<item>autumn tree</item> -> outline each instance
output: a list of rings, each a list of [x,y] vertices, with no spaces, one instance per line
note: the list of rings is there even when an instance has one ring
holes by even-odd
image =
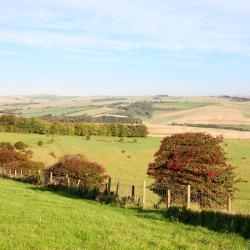
[[[234,169],[227,161],[226,155],[222,147],[223,137],[212,137],[211,135],[203,133],[185,133],[183,134],[177,134],[163,139],[160,149],[156,152],[154,162],[149,164],[147,174],[155,180],[151,187],[156,193],[159,188],[164,186],[172,190],[173,199],[177,199],[177,197],[182,197],[186,192],[187,185],[191,185],[191,199],[196,202],[199,202],[202,207],[222,206],[226,204],[228,195],[234,196],[232,195],[235,190],[235,183],[241,180],[235,178]]]
[[[78,154],[79,155],[66,155],[62,157],[59,161],[47,170],[47,174],[48,176],[51,171],[53,174],[53,176],[64,176],[66,175],[73,180],[79,181],[80,179],[83,184],[83,188],[87,191],[90,191],[94,189],[98,190],[102,187],[103,187],[105,180],[109,177],[106,173],[105,168],[101,165],[97,163],[89,161],[82,155]]]
[[[26,151],[17,151],[13,145],[8,142],[0,142],[0,167],[7,169],[14,170],[25,170],[28,172],[40,170],[44,169],[44,164],[40,162],[36,162],[31,160],[31,152],[30,150]]]

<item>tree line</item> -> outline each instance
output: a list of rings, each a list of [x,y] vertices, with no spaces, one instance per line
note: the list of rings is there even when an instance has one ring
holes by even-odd
[[[111,108],[115,108],[121,110],[115,114],[127,115],[129,117],[133,118],[137,116],[146,117],[150,118],[151,117],[153,116],[153,111],[154,111],[153,107],[153,103],[148,101],[136,101],[138,102],[128,103],[115,103],[110,105]]]
[[[87,123],[79,122],[71,122],[52,120],[48,120],[36,118],[30,118],[18,117],[14,115],[2,115],[0,118],[0,131],[3,132],[29,133],[44,134],[70,135],[86,136],[89,135],[110,136],[117,137],[146,137],[148,132],[146,126],[142,124],[131,125],[125,124],[118,124],[114,123],[106,124]]]
[[[76,122],[95,123],[109,123],[136,124],[142,124],[142,120],[141,119],[125,116],[124,117],[116,116],[114,115],[118,115],[120,114],[108,115],[103,115],[98,117],[94,117],[86,114],[78,116],[69,116],[71,115],[64,116],[60,116],[60,117],[49,114],[50,115],[47,115],[40,117],[41,119],[52,120],[64,121],[71,122]],[[128,115],[123,113],[122,115]]]

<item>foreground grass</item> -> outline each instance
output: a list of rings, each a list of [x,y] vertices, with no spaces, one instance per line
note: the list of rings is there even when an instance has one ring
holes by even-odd
[[[100,204],[93,201],[88,201],[68,196],[63,193],[55,193],[41,189],[33,185],[20,183],[9,180],[0,179],[0,249],[250,249],[250,242],[237,235],[217,233],[201,227],[188,226],[180,223],[174,223],[164,219],[161,215],[150,212],[139,212],[134,210],[122,209]]]

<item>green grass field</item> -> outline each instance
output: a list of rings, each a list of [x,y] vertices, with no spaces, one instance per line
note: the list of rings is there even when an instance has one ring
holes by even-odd
[[[169,111],[174,110],[183,110],[192,109],[200,107],[202,107],[212,105],[217,103],[215,102],[197,101],[181,100],[183,101],[171,101],[160,103],[154,104],[154,108],[157,109],[157,108],[163,110]]]
[[[181,249],[226,249],[241,250],[250,248],[250,241],[245,240],[241,237],[234,234],[229,234],[217,233],[201,227],[197,227],[171,222],[163,218],[162,215],[151,212],[139,212],[135,210],[118,208],[105,205],[92,201],[85,200],[70,196],[63,193],[54,193],[29,184],[20,183],[13,181],[0,179],[0,249],[80,249]]]
[[[68,115],[72,113],[79,112],[83,112],[83,111],[88,109],[88,107],[44,107],[46,108],[30,109],[25,109],[21,111],[22,116],[25,117],[36,117],[43,116],[49,114],[53,115],[54,116]],[[21,112],[19,111],[15,112],[17,113],[17,114]]]
[[[144,180],[149,184],[151,180],[147,178],[146,174],[148,163],[153,160],[153,156],[160,146],[161,138],[148,137],[146,138],[138,138],[136,143],[132,143],[132,139],[125,139],[125,143],[118,142],[118,138],[106,137],[92,137],[89,141],[82,137],[74,136],[56,136],[54,143],[48,144],[50,137],[43,135],[4,133],[0,133],[0,141],[7,141],[14,143],[20,140],[28,144],[30,149],[34,152],[33,160],[43,161],[48,166],[57,161],[59,157],[65,154],[71,154],[82,153],[90,160],[95,161],[104,165],[114,184],[119,180],[122,192],[122,187],[131,187],[131,185],[136,185],[136,191],[140,192]],[[250,198],[250,140],[226,140],[224,147],[226,152],[228,153],[228,157],[231,164],[236,167],[237,176],[243,178],[249,182],[245,183],[241,183],[239,186],[240,192],[235,195],[239,198],[244,198],[243,200],[239,199],[235,200],[233,206],[236,212],[250,212],[250,200],[245,200]],[[40,147],[36,143],[41,140],[45,142],[44,146]],[[48,154],[54,152],[57,158],[56,159]],[[124,149],[125,153],[122,152]]]

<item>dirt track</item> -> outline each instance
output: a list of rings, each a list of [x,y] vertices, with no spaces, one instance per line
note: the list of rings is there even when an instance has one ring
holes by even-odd
[[[182,126],[162,125],[154,125],[146,124],[148,128],[150,137],[151,136],[162,137],[171,135],[179,133],[190,132],[205,132],[215,136],[223,135],[225,137],[223,138],[232,139],[250,139],[250,132],[239,131],[223,129],[206,128],[202,128],[188,127]]]

